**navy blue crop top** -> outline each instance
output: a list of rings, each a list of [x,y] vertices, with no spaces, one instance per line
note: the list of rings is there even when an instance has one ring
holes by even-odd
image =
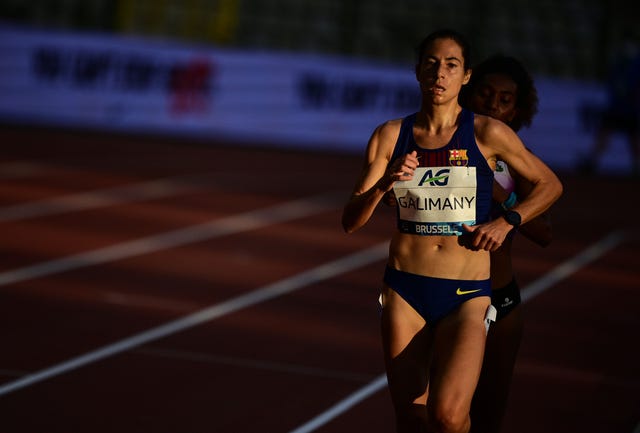
[[[437,149],[425,149],[418,146],[413,135],[413,128],[417,113],[404,117],[390,164],[401,155],[417,151],[419,165],[411,181],[397,181],[393,187],[397,203],[398,227],[400,232],[418,235],[445,235],[457,236],[463,234],[462,224],[473,225],[489,221],[491,208],[494,174],[478,147],[475,138],[473,112],[463,109],[458,127],[447,145]]]

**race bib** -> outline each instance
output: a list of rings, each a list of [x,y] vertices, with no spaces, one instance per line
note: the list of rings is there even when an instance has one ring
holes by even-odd
[[[418,167],[412,180],[396,182],[393,189],[396,197],[398,213],[398,228],[401,232],[425,236],[434,235],[448,235],[455,236],[463,234],[462,224],[472,225],[476,223],[477,183],[476,172],[476,167]]]

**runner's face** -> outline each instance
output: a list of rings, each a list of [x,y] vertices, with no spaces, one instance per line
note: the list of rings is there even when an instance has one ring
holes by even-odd
[[[452,39],[444,38],[435,40],[432,44],[424,49],[422,59],[416,70],[417,77],[424,97],[429,99],[434,105],[442,104],[451,100],[456,99],[463,84],[468,82],[470,75],[469,71],[465,71],[464,63],[464,59],[461,47]]]
[[[470,106],[472,110],[477,113],[487,115],[500,120],[508,124],[514,119],[517,113],[517,84],[507,75],[495,73],[486,74],[473,90],[470,100]]]

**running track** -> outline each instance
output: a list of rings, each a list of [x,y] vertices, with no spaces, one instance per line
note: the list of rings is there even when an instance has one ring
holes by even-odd
[[[0,130],[0,249],[0,432],[48,432],[294,433],[393,432],[393,418],[384,380],[378,332],[377,294],[393,214],[383,209],[363,230],[347,237],[339,227],[341,209],[361,165],[360,155],[281,151],[193,141],[114,136],[6,126]],[[601,175],[590,179],[560,172],[566,193],[553,209],[555,242],[543,250],[523,239],[515,244],[516,264],[525,293],[526,329],[517,369],[504,433],[603,432],[638,433],[640,417],[640,291],[640,236],[630,208],[637,205],[639,181]]]

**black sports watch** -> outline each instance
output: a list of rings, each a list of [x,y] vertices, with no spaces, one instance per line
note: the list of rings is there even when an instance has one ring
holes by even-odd
[[[519,213],[513,210],[506,210],[502,215],[505,220],[515,228],[519,227],[521,223],[521,217]]]

